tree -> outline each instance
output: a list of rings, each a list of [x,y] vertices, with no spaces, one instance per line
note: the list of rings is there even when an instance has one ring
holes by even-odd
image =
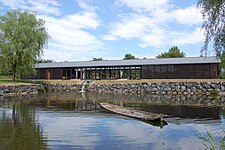
[[[125,58],[124,56],[123,60],[136,59],[134,55],[130,54],[125,54]]]
[[[102,57],[98,58],[93,57],[93,60],[91,61],[103,61],[103,58]]]
[[[203,16],[204,21],[202,25],[202,29],[204,30],[204,34],[205,38],[204,45],[201,52],[202,54],[200,55],[203,55],[203,51],[205,56],[206,54],[207,56],[208,45],[211,40],[213,40],[213,46],[218,57],[219,56],[220,57],[223,51],[224,53],[225,49],[225,1],[223,0],[198,0],[197,7],[200,9]]]
[[[176,46],[174,46],[170,48],[168,52],[164,52],[156,56],[156,58],[174,58],[185,57],[185,53],[184,52],[180,52],[182,51]]]
[[[49,36],[44,26],[45,22],[41,19],[36,19],[35,13],[28,11],[15,10],[11,10],[4,15],[0,17],[0,55],[2,56],[0,64],[0,68],[3,70],[9,70],[5,72],[10,72],[13,76],[13,82],[17,78],[23,73],[23,75],[27,75],[34,71],[34,63],[39,59],[43,52],[43,49],[47,43]]]
[[[48,59],[39,59],[35,62],[38,63],[53,63],[55,61]]]
[[[225,52],[223,52],[220,57],[221,61],[221,65],[220,63],[221,68],[225,69]]]

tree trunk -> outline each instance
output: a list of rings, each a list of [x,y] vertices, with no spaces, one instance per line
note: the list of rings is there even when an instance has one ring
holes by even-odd
[[[13,104],[12,115],[13,124],[16,125],[16,115],[15,104]]]
[[[16,80],[16,63],[14,63],[13,66],[13,79],[12,79],[14,83]]]

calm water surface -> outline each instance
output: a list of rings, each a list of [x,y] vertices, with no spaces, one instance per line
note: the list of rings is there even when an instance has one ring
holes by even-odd
[[[169,96],[149,95],[103,94],[93,93],[76,93],[68,92],[66,93],[51,93],[39,95],[0,99],[0,149],[24,150],[55,149],[85,149],[110,150],[121,149],[126,150],[139,149],[143,150],[147,149],[160,150],[178,150],[182,149],[187,150],[197,150],[205,148],[201,140],[197,137],[200,133],[204,135],[207,131],[217,137],[224,136],[221,132],[225,127],[224,110],[225,103],[220,99],[214,98],[209,99],[207,96],[198,97],[194,95],[190,96],[183,96],[173,97]],[[167,124],[162,124],[150,122],[147,123],[137,120],[115,114],[109,113],[100,108],[99,103],[105,101],[119,105],[147,111],[166,114],[170,116],[167,120]]]

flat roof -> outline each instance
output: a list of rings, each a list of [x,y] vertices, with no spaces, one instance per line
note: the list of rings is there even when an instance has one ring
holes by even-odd
[[[218,63],[222,62],[216,57],[186,57],[182,58],[158,58],[146,59],[142,59],[122,60],[113,60],[93,61],[80,61],[68,62],[64,62],[44,63],[40,63],[35,65],[35,68],[62,68],[73,67],[77,68],[94,67],[112,67],[131,66],[151,65],[156,65],[175,64],[203,64],[214,63]]]

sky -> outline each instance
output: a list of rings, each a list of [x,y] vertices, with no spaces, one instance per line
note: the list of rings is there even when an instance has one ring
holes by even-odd
[[[130,53],[139,58],[155,58],[159,53],[167,51],[171,46],[176,46],[187,55],[185,57],[196,57],[200,56],[200,50],[203,45],[204,37],[201,28],[203,20],[200,10],[196,9],[197,0],[0,0],[0,15],[4,15],[9,9],[26,9],[36,11],[37,17],[45,20],[45,25],[50,36],[48,44],[44,50],[43,59],[49,59],[60,62],[63,61],[69,61],[92,60],[94,56],[97,58],[102,57],[103,59],[112,60],[123,59],[125,54]]]

